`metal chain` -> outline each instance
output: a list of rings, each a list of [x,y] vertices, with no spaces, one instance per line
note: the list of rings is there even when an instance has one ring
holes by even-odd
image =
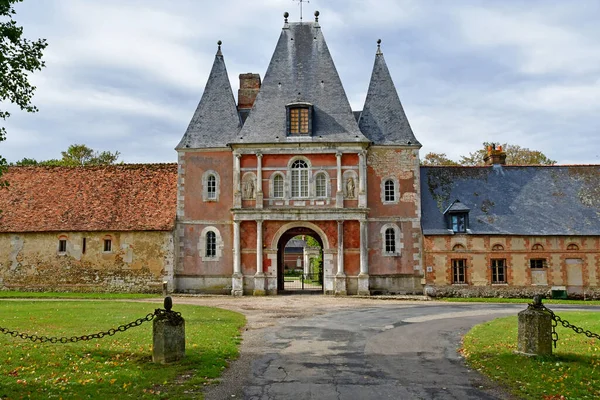
[[[556,328],[559,322],[564,328],[572,329],[575,333],[580,334],[584,334],[589,338],[593,338],[600,339],[600,334],[597,334],[583,328],[574,325],[562,318],[557,315],[550,309],[541,303],[541,300],[539,300],[539,304],[534,298],[534,303],[530,303],[530,307],[544,310],[550,314],[552,321],[552,339],[555,349],[558,339],[558,333],[556,332]]]
[[[17,331],[2,327],[0,327],[0,333],[5,334],[34,342],[47,343],[45,342],[56,343],[73,343],[81,341],[88,341],[94,339],[100,339],[106,336],[112,336],[119,332],[124,332],[130,328],[139,326],[145,322],[151,321],[155,318],[159,320],[166,319],[173,325],[179,325],[183,320],[181,313],[163,309],[155,309],[154,313],[150,313],[145,316],[127,324],[121,325],[116,328],[92,334],[79,336],[65,337],[53,337],[33,335],[25,333],[21,333]]]

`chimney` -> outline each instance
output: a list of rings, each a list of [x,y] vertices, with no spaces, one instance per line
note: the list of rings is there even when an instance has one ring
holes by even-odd
[[[503,151],[502,146],[498,146],[496,149],[496,145],[493,143],[487,147],[487,153],[485,157],[484,156],[484,161],[486,165],[498,165],[496,164],[505,165],[506,163],[506,152]]]
[[[261,86],[260,74],[249,73],[239,74],[240,86],[238,92],[238,109],[244,121],[253,105]]]

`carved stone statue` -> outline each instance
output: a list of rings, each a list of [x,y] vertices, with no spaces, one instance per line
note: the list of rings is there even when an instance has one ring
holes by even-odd
[[[355,198],[355,184],[353,176],[346,179],[346,197],[351,199]]]
[[[255,197],[255,187],[254,178],[250,178],[246,180],[243,191],[244,197],[244,198],[249,199],[254,199]]]

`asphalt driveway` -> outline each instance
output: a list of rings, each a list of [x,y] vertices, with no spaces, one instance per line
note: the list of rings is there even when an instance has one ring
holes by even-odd
[[[244,313],[248,319],[248,326],[243,335],[242,354],[225,373],[220,384],[208,388],[205,394],[206,400],[241,398],[250,400],[311,399],[327,400],[336,399],[506,399],[513,398],[476,372],[468,369],[457,352],[461,338],[474,324],[506,315],[515,315],[527,306],[507,304],[468,304],[400,301],[314,296],[280,296],[261,298],[176,298],[175,302],[209,305],[232,309]]]

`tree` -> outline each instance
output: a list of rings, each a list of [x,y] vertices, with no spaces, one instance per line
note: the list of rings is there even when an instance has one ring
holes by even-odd
[[[24,111],[29,112],[35,112],[39,110],[32,104],[32,98],[35,88],[28,82],[29,74],[45,66],[42,56],[47,44],[45,39],[39,39],[35,41],[31,41],[23,37],[23,28],[17,24],[13,17],[16,13],[13,5],[23,0],[0,0],[0,104],[7,102],[14,104]],[[0,109],[0,119],[5,120],[11,115],[8,111]],[[6,139],[6,129],[0,125],[0,142]],[[0,156],[0,176],[6,164],[6,159]],[[1,187],[5,182],[0,182]]]
[[[540,151],[524,148],[518,145],[505,144],[501,146],[506,154],[506,164],[511,165],[552,165],[556,164],[556,161],[549,158]],[[494,144],[487,142],[483,142],[483,148],[471,153],[467,156],[461,156],[459,164],[468,166],[485,165],[484,158],[487,154],[487,150],[488,146],[494,146]]]
[[[524,148],[518,145],[505,144],[501,146],[506,154],[506,165],[553,165],[557,162],[549,158],[540,151]],[[452,165],[475,166],[485,165],[484,159],[487,154],[488,146],[494,146],[494,144],[485,141],[482,148],[465,156],[461,156],[458,163],[448,158],[445,153],[435,153],[431,152],[426,155],[420,164],[429,166],[442,165]]]
[[[73,166],[96,165],[108,165],[115,164],[120,156],[120,152],[116,151],[114,152],[106,151],[98,152],[82,144],[75,144],[69,146],[67,150],[61,152],[62,159],[53,159],[42,161],[38,161],[34,159],[26,158],[16,162],[15,165],[20,166],[33,166],[37,165],[48,166]]]
[[[424,158],[421,163],[422,165],[431,166],[442,166],[455,165],[459,165],[458,163],[448,158],[445,153],[437,153],[431,152],[426,154]]]

